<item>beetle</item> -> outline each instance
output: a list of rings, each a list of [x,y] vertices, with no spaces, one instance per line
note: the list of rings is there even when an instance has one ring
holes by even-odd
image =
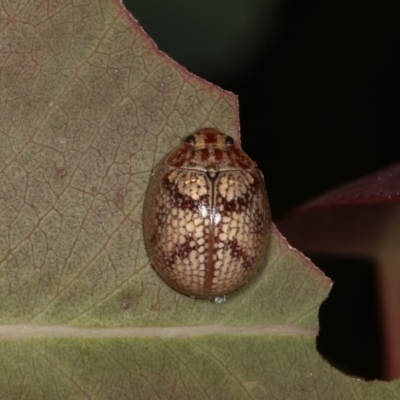
[[[143,230],[146,249],[152,266],[168,285],[186,295],[196,298],[216,298],[236,290],[248,281],[256,272],[265,257],[271,228],[271,220],[270,209],[263,177],[256,164],[235,142],[233,138],[213,128],[204,128],[188,136],[183,143],[171,151],[152,173],[145,197],[143,213]]]

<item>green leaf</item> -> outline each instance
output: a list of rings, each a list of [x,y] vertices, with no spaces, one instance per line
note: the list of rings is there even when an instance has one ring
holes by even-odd
[[[181,138],[201,127],[212,126],[237,137],[239,129],[236,97],[192,75],[161,53],[117,0],[84,1],[80,0],[15,2],[2,0],[0,15],[0,384],[2,399],[119,399],[162,398],[184,399],[225,398],[305,398],[395,398],[395,384],[365,383],[337,372],[317,354],[314,337],[318,334],[318,307],[327,295],[330,283],[310,261],[288,245],[274,227],[267,260],[256,277],[221,305],[180,295],[164,284],[149,265],[143,244],[141,214],[144,192],[152,169]]]

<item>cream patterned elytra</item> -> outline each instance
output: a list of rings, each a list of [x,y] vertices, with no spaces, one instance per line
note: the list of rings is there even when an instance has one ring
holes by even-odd
[[[172,287],[182,293],[195,298],[215,298],[236,290],[252,277],[265,257],[269,238],[271,221],[269,205],[262,175],[256,165],[231,137],[212,128],[205,128],[187,137],[184,143],[173,150],[153,172],[147,191],[144,205],[143,218],[144,236],[147,253],[154,268],[163,279]]]

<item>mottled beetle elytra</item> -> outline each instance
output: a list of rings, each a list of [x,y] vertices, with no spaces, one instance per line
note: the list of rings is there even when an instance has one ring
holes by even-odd
[[[254,275],[264,258],[266,253],[270,231],[271,220],[269,204],[262,174],[251,159],[235,142],[233,138],[213,128],[205,128],[187,137],[184,143],[172,150],[162,163],[155,168],[150,180],[144,204],[143,219],[145,246],[152,265],[161,277],[173,288],[186,295],[197,298],[213,298],[225,295],[239,288]]]

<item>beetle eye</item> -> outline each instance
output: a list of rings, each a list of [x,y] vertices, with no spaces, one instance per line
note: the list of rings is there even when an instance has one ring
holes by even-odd
[[[234,143],[234,139],[232,137],[228,136],[226,136],[225,140],[225,144],[229,146],[232,146]]]
[[[196,143],[196,139],[194,135],[190,135],[186,138],[185,142],[188,144],[194,145]]]

